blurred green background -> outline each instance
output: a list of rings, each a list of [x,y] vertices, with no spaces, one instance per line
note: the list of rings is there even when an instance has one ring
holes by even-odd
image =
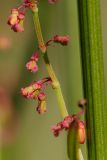
[[[48,86],[47,93],[47,104],[48,112],[42,116],[37,114],[35,110],[36,102],[29,101],[23,98],[20,93],[20,88],[26,86],[31,82],[47,75],[47,73],[42,59],[40,57],[39,64],[39,72],[35,74],[30,73],[26,70],[25,65],[28,60],[37,47],[37,41],[34,29],[31,13],[29,12],[27,13],[25,23],[25,33],[14,33],[6,23],[11,9],[15,7],[20,5],[21,1],[13,0],[3,0],[0,5],[0,110],[8,115],[7,121],[0,131],[3,130],[3,137],[5,138],[0,138],[0,156],[1,160],[55,160],[68,160],[67,155],[66,138],[66,134],[64,131],[58,138],[54,138],[54,137],[50,130],[51,126],[62,120],[62,118],[58,110],[56,98],[52,89]],[[76,0],[59,0],[58,4],[52,5],[48,4],[47,0],[40,0],[39,9],[39,13],[44,36],[46,41],[50,39],[52,36],[57,34],[62,35],[66,34],[70,35],[71,39],[71,43],[67,47],[57,46],[53,46],[49,48],[49,56],[53,66],[59,79],[68,109],[70,114],[77,112],[77,101],[83,97],[82,90],[82,81],[81,70],[80,55],[79,36],[78,21],[77,4]],[[103,0],[101,5],[102,11],[103,42],[104,46],[104,53],[105,69],[106,67],[106,55],[107,47],[106,43],[107,39],[107,26],[106,13],[107,1]],[[105,78],[107,82],[106,68],[105,71]],[[83,146],[83,151],[85,148]]]

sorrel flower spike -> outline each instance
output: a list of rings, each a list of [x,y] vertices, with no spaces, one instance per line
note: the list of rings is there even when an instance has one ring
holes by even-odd
[[[28,99],[38,100],[38,106],[36,110],[37,110],[39,114],[41,114],[45,112],[46,112],[46,96],[44,92],[45,88],[46,90],[47,84],[48,86],[51,82],[51,80],[48,76],[47,78],[45,78],[41,80],[34,82],[29,86],[21,89],[21,92],[24,97]]]

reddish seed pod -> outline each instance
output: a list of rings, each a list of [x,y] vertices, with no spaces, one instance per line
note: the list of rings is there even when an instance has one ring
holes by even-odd
[[[85,125],[83,121],[79,121],[78,124],[78,140],[80,144],[84,144],[85,140]]]

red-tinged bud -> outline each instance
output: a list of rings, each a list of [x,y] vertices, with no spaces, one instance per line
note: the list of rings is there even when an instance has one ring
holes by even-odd
[[[38,81],[33,83],[32,86],[34,90],[37,90],[38,88],[38,90],[42,88],[42,81],[40,80]]]
[[[24,28],[22,23],[18,23],[14,25],[14,27],[13,25],[11,29],[15,32],[24,32]]]
[[[53,41],[57,43],[60,43],[62,45],[67,45],[70,39],[70,37],[68,36],[59,36],[57,35],[53,37]]]
[[[74,120],[73,116],[68,116],[64,118],[64,120],[53,126],[51,130],[52,130],[53,134],[57,137],[59,134],[63,129],[68,130],[73,122]]]
[[[12,26],[18,23],[18,16],[19,12],[18,9],[12,9],[11,14],[8,20],[8,24]]]
[[[35,73],[36,72],[38,71],[38,66],[36,62],[38,62],[39,56],[37,51],[36,53],[35,53],[31,56],[30,61],[26,64],[26,68],[30,71]]]
[[[34,72],[34,73],[38,71],[38,67],[37,63],[33,60],[29,61],[26,65],[26,67],[29,71]]]
[[[78,124],[78,140],[80,144],[84,144],[85,140],[85,125],[83,121],[79,121]]]
[[[57,137],[58,137],[60,133],[62,130],[61,124],[59,122],[59,124],[52,126],[51,130],[56,138]]]
[[[40,85],[38,85],[35,81],[35,83],[27,87],[21,89],[21,92],[24,97],[28,99],[37,99],[38,96],[40,92],[41,87],[40,89]]]
[[[62,127],[65,129],[69,129],[71,124],[72,123],[74,119],[73,116],[68,116],[67,118],[66,116],[62,122]]]
[[[35,52],[31,57],[30,59],[36,61],[36,63],[39,59],[39,56],[38,52]]]
[[[24,20],[25,16],[26,15],[22,12],[20,12],[18,16],[19,21],[20,20]]]
[[[46,100],[42,100],[41,102],[40,100],[37,108],[37,112],[40,114],[42,114],[46,112],[47,111],[46,106]]]
[[[46,99],[46,96],[44,92],[43,92],[39,94],[38,99],[40,101],[42,101]]]

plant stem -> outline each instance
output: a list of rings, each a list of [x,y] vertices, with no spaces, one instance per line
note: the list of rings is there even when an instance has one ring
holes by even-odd
[[[52,82],[52,86],[55,91],[55,92],[58,102],[59,105],[58,106],[61,114],[64,119],[67,115],[68,117],[68,114],[66,106],[62,92],[59,81],[58,80],[51,64],[48,57],[47,50],[47,49],[44,42],[41,29],[40,23],[39,19],[37,6],[36,5],[36,9],[31,10],[33,11],[33,18],[36,32],[38,40],[39,46],[40,49],[43,54],[43,58],[47,69],[48,73],[51,78]],[[81,152],[80,148],[77,147],[77,145],[72,147],[76,148],[75,149],[76,151],[75,153],[71,152],[74,154],[75,154],[76,160],[83,160],[82,151],[80,156],[80,150]],[[69,158],[71,159],[72,154],[70,153],[70,149],[69,151]],[[77,144],[77,140],[75,139],[74,138],[73,143],[75,140],[75,144]],[[70,144],[69,147],[71,147]],[[74,159],[73,156],[72,159]],[[33,0],[32,1],[33,3]]]
[[[63,118],[67,116],[68,116],[68,114],[64,99],[62,93],[60,85],[58,80],[53,69],[48,57],[47,50],[47,49],[44,42],[41,29],[40,23],[39,19],[37,5],[34,9],[33,7],[32,14],[33,12],[33,18],[36,32],[38,40],[39,46],[40,49],[43,54],[43,58],[47,69],[49,75],[52,81],[52,86],[55,91],[58,102],[59,106],[58,104],[60,112]]]
[[[100,1],[98,0],[84,0],[82,1],[78,0],[79,15],[80,25],[80,29],[81,49],[82,66],[83,72],[83,82],[85,98],[89,99],[88,100],[88,106],[86,110],[86,116],[87,136],[88,157],[89,160],[107,160],[107,141],[106,137],[107,131],[106,127],[107,125],[107,119],[105,115],[106,111],[105,101],[104,76],[103,56],[102,45],[101,30],[100,9]]]

